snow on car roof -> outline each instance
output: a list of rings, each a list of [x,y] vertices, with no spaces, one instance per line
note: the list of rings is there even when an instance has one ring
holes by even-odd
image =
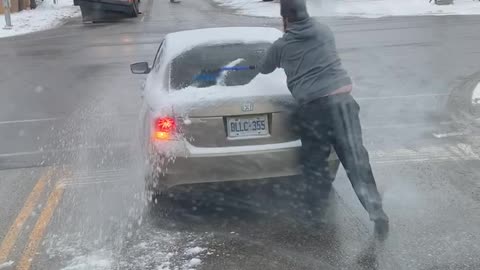
[[[210,45],[230,43],[252,43],[265,42],[272,43],[283,35],[283,33],[277,29],[265,27],[225,27],[221,28],[209,28],[175,32],[166,35],[167,59],[170,60],[176,57],[184,52],[201,45]]]

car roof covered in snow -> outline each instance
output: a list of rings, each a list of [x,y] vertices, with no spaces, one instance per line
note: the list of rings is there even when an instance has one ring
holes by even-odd
[[[209,28],[175,32],[166,35],[166,48],[168,61],[189,50],[198,46],[208,45],[243,43],[247,44],[265,42],[272,43],[283,35],[283,33],[277,29],[265,27],[224,27],[222,28]]]

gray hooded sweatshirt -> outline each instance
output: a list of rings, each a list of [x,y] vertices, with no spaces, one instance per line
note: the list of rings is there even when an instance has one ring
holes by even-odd
[[[348,74],[342,65],[336,49],[336,45],[333,33],[327,26],[318,22],[311,18],[307,18],[300,21],[289,23],[285,34],[272,45],[269,49],[258,67],[259,71],[263,74],[267,74],[272,72],[277,68],[283,68],[287,77],[287,85],[293,96],[299,104],[305,104],[317,99],[328,95],[340,88],[351,84],[352,82]]]

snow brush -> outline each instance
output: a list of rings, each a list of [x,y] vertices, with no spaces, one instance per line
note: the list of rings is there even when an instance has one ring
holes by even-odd
[[[218,69],[210,70],[202,70],[200,74],[193,77],[193,80],[210,81],[216,81],[217,78],[219,73],[223,71],[239,71],[252,70],[256,69],[256,66],[252,65],[248,66],[242,66],[226,67],[222,67]]]

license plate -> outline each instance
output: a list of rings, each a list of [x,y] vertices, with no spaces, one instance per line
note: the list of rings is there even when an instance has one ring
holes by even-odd
[[[250,137],[265,136],[269,134],[268,115],[257,115],[255,116],[229,117],[227,119],[227,124],[228,136],[231,138],[239,138]]]

